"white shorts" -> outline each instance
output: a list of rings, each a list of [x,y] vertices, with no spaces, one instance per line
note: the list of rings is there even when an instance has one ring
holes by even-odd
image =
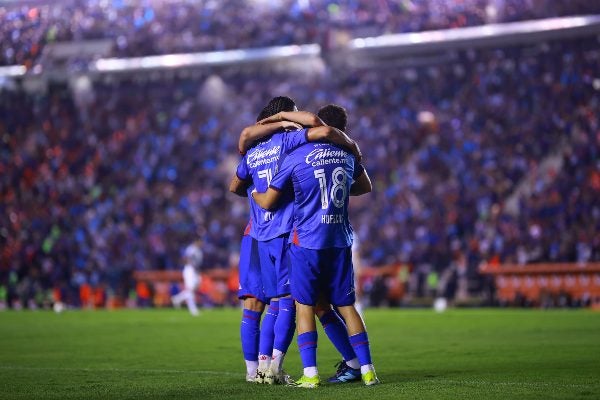
[[[196,269],[191,266],[186,265],[183,270],[183,277],[185,289],[188,290],[195,291],[200,283],[201,282],[201,278]]]

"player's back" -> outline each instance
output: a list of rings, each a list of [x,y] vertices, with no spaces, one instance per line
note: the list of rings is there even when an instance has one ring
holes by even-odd
[[[348,204],[350,189],[358,170],[355,165],[355,159],[353,155],[334,145],[323,143],[308,143],[297,148],[289,154],[280,162],[282,174],[280,180],[286,175],[291,176],[294,189],[294,227],[292,241],[302,247],[316,249],[334,247],[346,247],[351,246],[353,238],[352,228],[348,218]],[[279,189],[282,182],[276,178],[273,187]]]
[[[245,171],[241,172],[238,167],[238,177],[245,178],[241,175],[251,176],[254,186],[248,189],[248,196],[251,200],[251,191],[255,188],[258,192],[266,191],[270,184],[273,177],[277,172],[278,165],[281,155],[306,142],[306,129],[293,132],[276,133],[260,141],[248,151],[240,165]],[[254,201],[250,200],[252,224],[250,235],[261,241],[268,240],[291,231],[292,226],[293,205],[291,195],[286,195],[282,200],[278,209],[274,211],[267,211],[258,206]]]

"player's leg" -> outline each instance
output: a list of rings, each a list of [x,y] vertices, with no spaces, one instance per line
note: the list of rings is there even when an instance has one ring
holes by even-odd
[[[199,314],[198,308],[196,305],[196,300],[195,291],[198,286],[199,278],[198,274],[194,268],[188,264],[183,269],[183,290],[171,298],[171,301],[176,308],[180,307],[181,303],[185,302],[190,313],[195,316]]]
[[[188,310],[191,315],[195,316],[200,315],[196,303],[195,294],[199,281],[199,277],[196,271],[193,266],[188,264],[184,268],[183,273],[184,285],[185,289],[183,299],[184,297]]]
[[[369,340],[365,325],[360,315],[353,304],[349,306],[341,306],[337,308],[347,323],[349,339],[358,358],[360,363],[360,368],[363,380],[366,385],[371,385],[379,383],[375,371],[372,361]]]
[[[354,306],[355,300],[354,281],[351,258],[351,251],[349,247],[346,249],[331,249],[334,267],[329,270],[332,274],[328,277],[330,298],[331,303],[335,305],[346,323],[350,342],[359,361],[363,382],[367,385],[373,385],[379,383],[372,363],[369,340],[364,322]]]
[[[311,250],[292,245],[289,249],[291,261],[291,288],[292,296],[296,301],[297,323],[297,342],[303,366],[303,376],[295,384],[300,387],[314,388],[320,385],[320,379],[318,373],[316,357],[318,340],[315,321],[314,307],[318,297],[319,257],[318,250]]]
[[[172,301],[174,307],[178,309],[180,308],[182,303],[185,299],[186,293],[185,294],[185,289],[183,289],[171,297],[171,303]]]
[[[275,325],[279,312],[279,302],[277,296],[277,282],[275,266],[274,262],[269,253],[269,248],[261,241],[257,243],[263,289],[266,298],[270,299],[268,308],[263,318],[261,325],[259,344],[259,355],[258,360],[259,364],[257,372],[257,383],[263,383],[271,364],[275,334]]]
[[[279,312],[279,303],[278,299],[274,298],[270,300],[270,301],[262,321],[261,326],[259,344],[257,383],[265,383],[264,380],[271,363],[273,350],[273,346],[275,334],[274,328]]]
[[[260,321],[265,305],[261,280],[256,241],[251,237],[247,235],[242,238],[239,263],[239,285],[238,298],[243,299],[243,304],[242,317],[240,327],[240,334],[242,350],[246,366],[246,380],[250,382],[255,382],[258,365],[258,355],[260,331]]]
[[[342,356],[342,360],[337,366],[338,368],[335,375],[329,378],[327,382],[334,383],[342,383],[356,381],[361,379],[360,364],[356,355],[350,342],[346,325],[339,315],[325,299],[321,298],[315,310],[315,312],[321,323],[326,334],[334,346]]]
[[[283,384],[288,383],[289,379],[284,372],[282,367],[285,355],[288,350],[294,335],[295,327],[296,312],[295,301],[289,296],[279,298],[279,314],[274,326],[274,337],[272,359],[270,367],[267,376],[267,383],[278,383]]]
[[[316,328],[314,311],[314,307],[310,305],[300,303],[296,303],[298,335],[297,340],[303,368],[303,376],[296,382],[297,386],[309,388],[313,388],[320,385],[320,379],[318,374],[317,361],[316,359],[318,338]]]
[[[186,281],[186,272],[185,272],[188,266],[186,265],[181,272],[181,276],[183,280],[183,289],[180,290],[176,295],[172,296],[171,297],[171,302],[175,308],[180,308],[182,303],[187,300],[188,296],[187,286]]]
[[[243,353],[247,371],[246,380],[250,382],[255,382],[258,366],[258,354],[260,330],[260,319],[264,309],[264,302],[252,297],[246,297],[243,302],[242,322],[240,328],[240,334]]]
[[[285,384],[289,383],[289,378],[284,372],[282,368],[283,361],[293,338],[295,329],[296,310],[294,301],[290,295],[290,277],[289,275],[290,265],[288,250],[288,236],[284,235],[269,241],[270,253],[274,259],[277,276],[277,292],[279,299],[279,313],[276,320],[274,328],[274,339],[272,359],[270,368],[265,378],[266,383],[274,383]]]

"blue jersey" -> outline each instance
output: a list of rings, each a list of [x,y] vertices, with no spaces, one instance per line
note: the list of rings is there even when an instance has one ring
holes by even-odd
[[[346,247],[351,246],[353,239],[353,232],[348,217],[348,206],[350,187],[354,181],[364,170],[360,164],[356,164],[354,156],[342,149],[333,145],[324,143],[309,143],[299,147],[282,158],[279,170],[271,182],[270,187],[276,190],[284,190],[289,183],[293,182],[294,198],[294,232],[290,239],[294,243],[301,247],[312,249],[322,249],[334,247]]]
[[[293,200],[291,196],[291,191],[281,200],[279,208],[275,211],[265,211],[252,200],[251,192],[255,187],[258,192],[266,191],[273,177],[276,173],[280,156],[303,144],[307,144],[307,129],[295,131],[284,133],[276,133],[260,141],[247,152],[238,166],[236,173],[239,179],[246,181],[252,178],[253,186],[248,187],[248,193],[252,222],[249,234],[257,240],[265,241],[290,232],[292,228],[293,206]]]

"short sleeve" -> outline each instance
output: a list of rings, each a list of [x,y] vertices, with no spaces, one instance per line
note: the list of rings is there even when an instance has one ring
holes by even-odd
[[[354,172],[353,175],[353,179],[355,180],[365,171],[364,166],[362,166],[362,164],[355,162]]]
[[[245,181],[251,178],[250,172],[248,168],[247,161],[247,156],[244,156],[238,165],[238,166],[236,170],[236,174],[239,179],[243,181]]]
[[[301,145],[308,143],[308,129],[303,129],[301,130],[288,132],[283,134],[283,147],[282,152],[286,153],[292,150]]]
[[[295,164],[290,156],[283,156],[282,154],[283,160],[280,162],[278,171],[275,175],[271,181],[270,186],[272,188],[279,191],[283,189],[288,181],[290,180]]]

